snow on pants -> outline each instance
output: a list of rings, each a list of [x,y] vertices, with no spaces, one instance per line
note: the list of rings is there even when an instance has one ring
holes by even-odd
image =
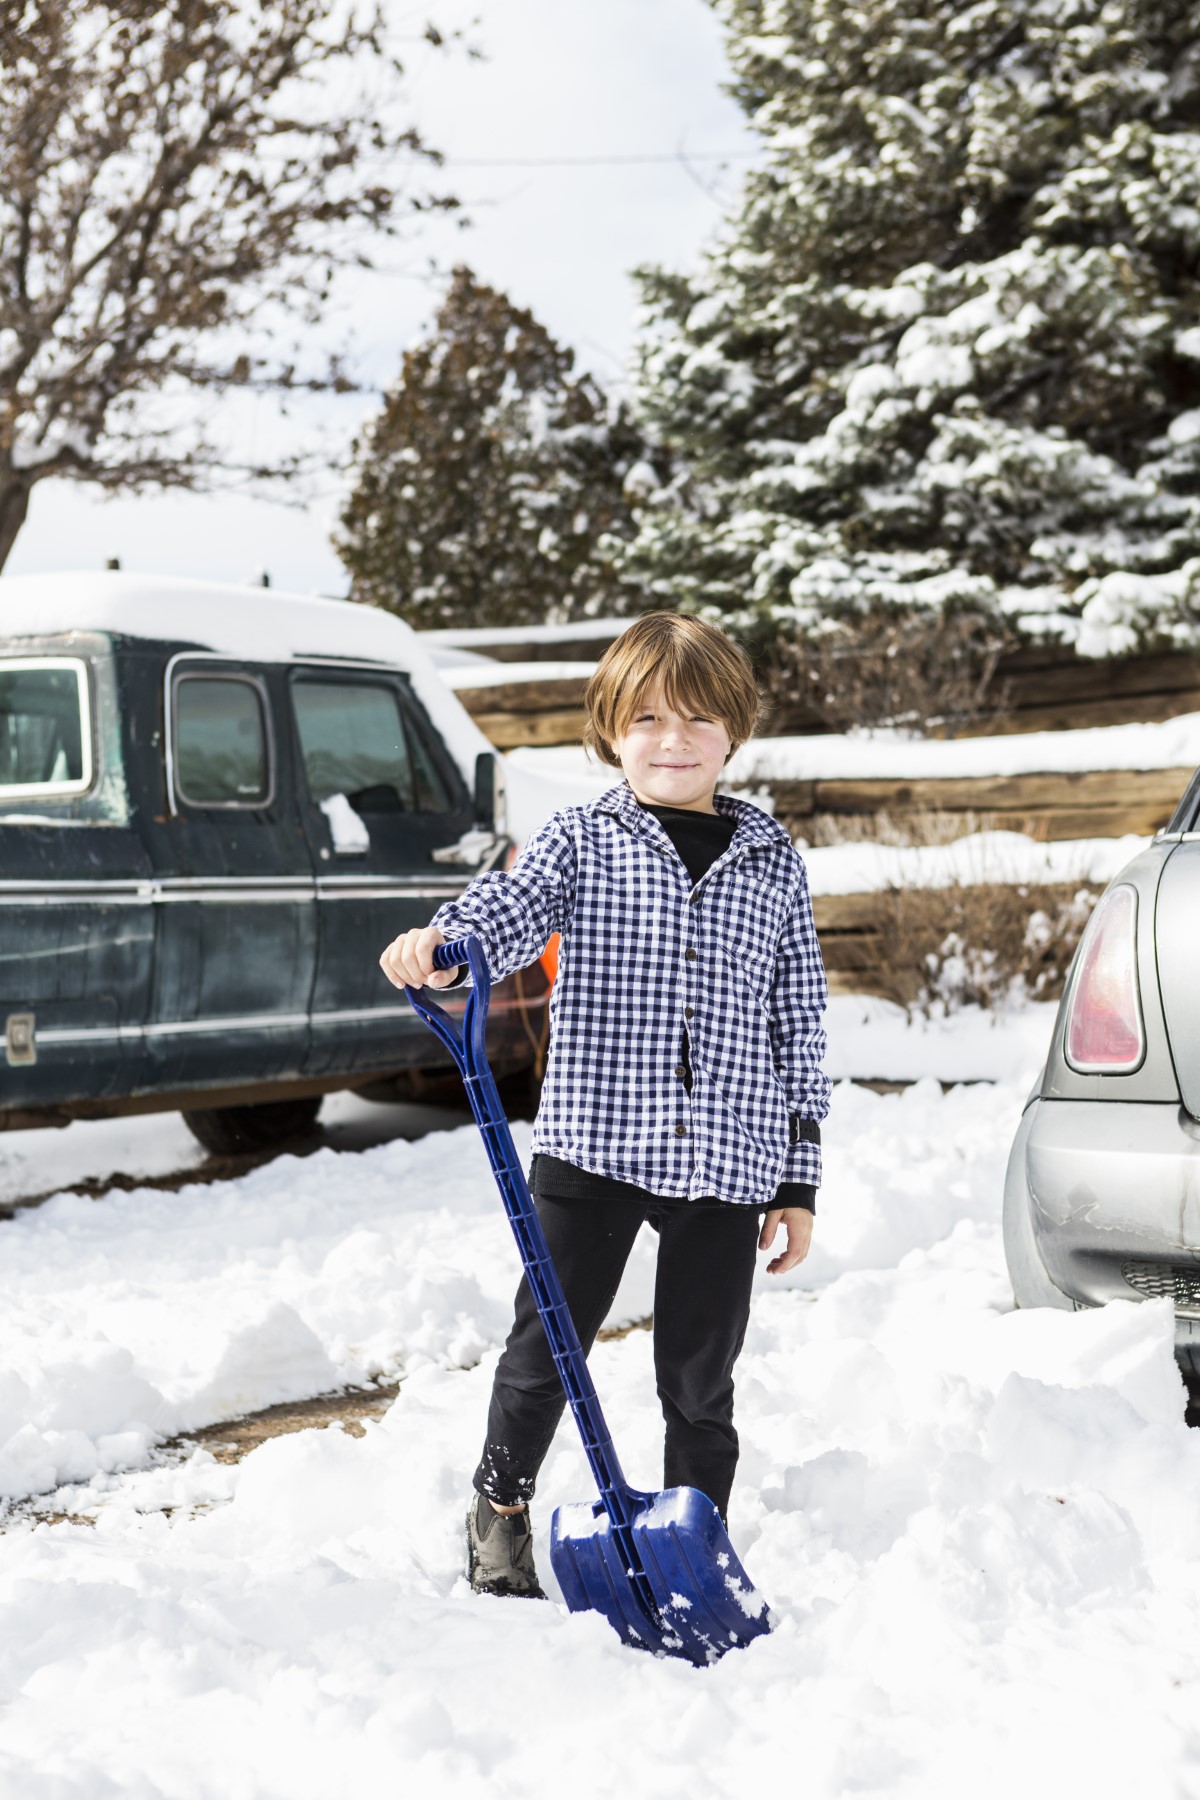
[[[535,1205],[574,1322],[586,1355],[610,1308],[638,1230],[645,1219],[659,1232],[652,1337],[657,1387],[665,1422],[664,1486],[691,1485],[709,1497],[725,1517],[738,1456],[738,1438],[733,1423],[733,1369],[745,1336],[761,1215],[755,1208],[710,1200],[671,1202],[646,1194],[645,1200],[536,1197]],[[496,1371],[489,1410],[486,1445],[474,1478],[475,1489],[504,1505],[517,1505],[533,1497],[537,1476],[565,1407],[564,1395],[527,1282],[523,1279],[516,1298],[514,1324]]]

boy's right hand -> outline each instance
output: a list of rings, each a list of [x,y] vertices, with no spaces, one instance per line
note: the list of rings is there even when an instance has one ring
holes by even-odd
[[[379,960],[384,973],[395,987],[411,986],[417,988],[427,985],[434,988],[445,987],[453,981],[458,971],[457,967],[444,970],[434,970],[433,954],[436,947],[447,941],[437,927],[413,928],[398,937],[385,949]]]

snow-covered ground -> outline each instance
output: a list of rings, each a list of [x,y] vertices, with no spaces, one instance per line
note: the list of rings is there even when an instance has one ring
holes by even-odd
[[[944,1092],[930,1080],[891,1096],[839,1084],[827,1131],[826,1175],[810,1258],[782,1283],[761,1276],[737,1387],[742,1458],[730,1533],[777,1620],[774,1633],[705,1672],[627,1652],[600,1619],[470,1595],[460,1575],[462,1511],[518,1266],[482,1149],[472,1128],[368,1150],[284,1159],[230,1184],[51,1201],[0,1227],[7,1304],[0,1315],[0,1468],[9,1494],[71,1476],[46,1505],[95,1524],[37,1523],[15,1512],[0,1540],[0,1795],[18,1800],[241,1800],[395,1796],[712,1796],[1038,1796],[1062,1791],[1181,1800],[1200,1794],[1200,1439],[1185,1427],[1168,1302],[1116,1304],[1088,1315],[1012,1311],[998,1228],[1004,1160],[1034,1061],[1007,1080]],[[334,1426],[268,1442],[232,1468],[199,1451],[183,1462],[153,1464],[153,1435],[374,1373],[403,1377],[398,1400],[356,1440]],[[661,1440],[647,1332],[600,1345],[594,1369],[630,1479],[657,1486]],[[587,1470],[567,1421],[553,1447],[533,1513],[542,1543],[554,1504],[588,1493]],[[637,1247],[613,1319],[638,1319],[650,1309],[652,1243]]]
[[[94,1189],[114,1179],[158,1179],[183,1175],[211,1160],[175,1112],[168,1112],[102,1121],[76,1121],[64,1128],[0,1133],[0,1208],[87,1183]],[[460,1110],[442,1104],[435,1110],[412,1104],[380,1105],[364,1101],[351,1092],[326,1096],[319,1117],[323,1140],[336,1149],[360,1149],[394,1136],[413,1137],[471,1118],[465,1099]]]
[[[1055,1007],[1045,1003],[1021,1004],[1001,1014],[968,1007],[940,1019],[909,1019],[902,1008],[873,996],[845,995],[832,998],[827,1021],[830,1044],[826,1065],[834,1079],[916,1079],[929,1076],[942,1081],[1020,1079],[1023,1070],[1039,1068],[1050,1040]],[[87,1183],[93,1190],[114,1178],[156,1180],[181,1177],[210,1159],[175,1112],[101,1121],[77,1121],[65,1128],[0,1133],[0,1209]],[[460,1108],[371,1104],[348,1092],[326,1096],[320,1115],[320,1133],[333,1149],[358,1150],[395,1136],[410,1138],[470,1119],[466,1103]]]

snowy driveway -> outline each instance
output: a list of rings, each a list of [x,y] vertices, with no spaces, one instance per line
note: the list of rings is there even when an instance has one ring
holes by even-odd
[[[813,1253],[782,1287],[763,1279],[738,1377],[742,1457],[730,1533],[779,1620],[773,1635],[706,1672],[636,1657],[598,1619],[470,1596],[459,1576],[463,1503],[516,1276],[515,1253],[474,1131],[277,1163],[224,1186],[53,1201],[0,1227],[6,1304],[0,1323],[0,1493],[15,1496],[68,1480],[53,1504],[95,1525],[10,1523],[0,1542],[0,1795],[18,1800],[379,1796],[747,1796],[794,1788],[808,1796],[1139,1794],[1139,1800],[1200,1796],[1200,1436],[1185,1427],[1168,1302],[1117,1304],[1091,1315],[1012,1312],[999,1239],[999,1181],[1025,1082],[942,1091],[929,1081],[896,1096],[838,1087]],[[335,1427],[270,1441],[233,1468],[197,1451],[184,1465],[148,1466],[153,1437],[335,1384],[402,1375],[400,1398],[356,1440]],[[659,1426],[646,1332],[600,1345],[593,1363],[630,1479],[658,1485]],[[587,1474],[567,1421],[548,1462],[534,1520],[543,1535],[554,1503],[587,1494]],[[613,1316],[637,1319],[649,1309],[652,1245],[640,1243]]]

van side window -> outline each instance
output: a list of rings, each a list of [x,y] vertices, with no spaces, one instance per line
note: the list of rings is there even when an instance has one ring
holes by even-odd
[[[18,797],[34,794],[46,795],[80,793],[90,786],[92,777],[91,736],[86,668],[78,659],[21,658],[0,660],[0,795]]]
[[[193,806],[262,808],[271,802],[271,774],[264,697],[257,683],[246,677],[183,674],[174,686],[175,781],[180,799]]]
[[[319,676],[298,678],[291,688],[309,792],[317,804],[340,794],[360,813],[453,811],[453,804],[430,753],[401,706],[399,693],[389,684],[367,680]]]

